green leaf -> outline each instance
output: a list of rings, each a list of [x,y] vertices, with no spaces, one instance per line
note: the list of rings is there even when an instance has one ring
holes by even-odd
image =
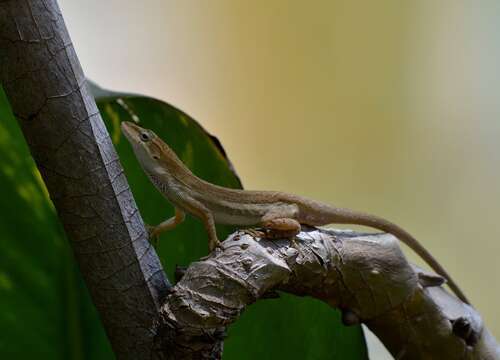
[[[12,114],[3,90],[0,85],[0,292],[0,358],[23,359],[41,358],[54,359],[108,359],[113,357],[111,350],[95,310],[76,266],[63,230],[17,123]]]
[[[366,359],[368,354],[360,326],[346,327],[341,324],[339,312],[314,299],[296,297],[284,294],[280,299],[260,301],[248,308],[240,319],[229,330],[229,335],[224,345],[224,359]],[[183,112],[161,101],[136,95],[113,93],[98,89],[97,102],[115,144],[143,218],[147,223],[155,225],[174,214],[173,208],[154,187],[143,172],[134,156],[130,145],[118,129],[120,121],[138,121],[141,126],[152,129],[169,144],[185,164],[198,176],[212,183],[238,189],[241,185],[223,151],[195,120]],[[188,215],[185,223],[162,235],[158,245],[158,253],[171,280],[175,264],[185,265],[207,254],[207,235],[201,223]],[[218,236],[223,239],[235,228],[218,226]]]
[[[5,95],[0,87],[0,215],[0,337],[0,358],[30,359],[36,357],[52,359],[109,359],[114,357],[76,266],[63,231],[17,124],[10,111]],[[152,129],[170,145],[194,173],[208,181],[228,187],[242,187],[217,140],[206,133],[200,125],[185,113],[161,101],[137,95],[114,93],[93,86],[93,90],[100,110],[119,154],[132,190],[145,221],[154,225],[173,215],[173,208],[156,190],[141,170],[128,143],[119,130],[120,121],[138,119],[141,125]],[[338,313],[319,301],[285,295],[281,299],[260,301],[249,307],[238,322],[229,329],[229,335],[225,343],[224,359],[366,359],[366,350],[360,327],[345,328],[340,322]],[[156,249],[172,281],[175,264],[185,265],[207,254],[207,236],[201,223],[188,215],[186,222],[161,237]],[[219,238],[223,239],[234,229],[230,227],[218,227]]]
[[[225,343],[224,352],[224,359],[234,360],[259,359],[306,359],[310,360],[343,359],[367,359],[366,345],[360,326],[346,327],[341,323],[340,312],[318,300],[306,297],[298,297],[282,293],[281,299],[262,300],[250,306],[239,320],[230,329],[228,338]]]

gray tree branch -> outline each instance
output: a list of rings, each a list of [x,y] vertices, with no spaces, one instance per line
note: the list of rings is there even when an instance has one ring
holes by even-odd
[[[223,248],[202,261],[194,263],[189,267],[182,278],[172,289],[162,309],[162,321],[158,334],[158,348],[163,348],[171,359],[211,359],[220,357],[225,327],[235,321],[246,307],[268,293],[278,290],[298,295],[315,297],[342,311],[342,319],[347,326],[363,322],[379,337],[396,359],[500,359],[500,347],[485,327],[480,316],[474,308],[463,303],[443,289],[444,279],[434,274],[425,272],[409,264],[400,249],[398,240],[387,234],[369,235],[350,232],[321,231],[316,229],[310,229],[300,233],[297,248],[287,240],[259,241],[247,234],[235,233],[223,243]]]
[[[93,99],[87,88],[84,76],[58,6],[55,0],[5,0],[0,2],[0,80],[50,194],[70,241],[80,268],[116,355],[120,358],[151,359],[155,329],[161,300],[168,288],[168,282],[155,252],[148,242],[148,237],[117,156]]]

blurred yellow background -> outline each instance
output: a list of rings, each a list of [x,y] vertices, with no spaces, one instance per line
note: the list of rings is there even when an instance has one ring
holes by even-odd
[[[221,140],[247,188],[284,190],[301,194],[341,206],[371,212],[388,218],[409,230],[442,262],[481,313],[493,334],[500,337],[499,309],[500,241],[500,103],[497,98],[500,91],[500,2],[495,0],[343,1],[332,0],[294,1],[195,0],[89,1],[59,0],[72,38],[87,76],[106,88],[145,94],[166,100],[187,112]],[[408,251],[409,258],[421,264],[413,253]]]

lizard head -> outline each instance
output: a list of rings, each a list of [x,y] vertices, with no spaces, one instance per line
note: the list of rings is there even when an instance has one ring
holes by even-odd
[[[141,164],[147,168],[147,170],[152,171],[160,165],[162,150],[167,145],[151,130],[145,129],[131,122],[121,122],[121,128],[123,133],[130,143],[136,156],[139,160]]]
[[[143,128],[132,122],[122,122],[121,125],[122,132],[131,144],[136,157],[143,168],[148,174],[161,175],[169,174],[174,176],[191,172],[182,162],[171,148],[158,136],[151,130]]]

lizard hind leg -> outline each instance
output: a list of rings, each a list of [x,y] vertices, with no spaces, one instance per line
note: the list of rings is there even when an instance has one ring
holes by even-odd
[[[301,231],[301,227],[300,223],[296,220],[292,218],[277,218],[268,220],[262,222],[262,225],[265,229],[265,234],[267,238],[290,238],[294,239],[297,234]]]
[[[294,204],[286,204],[288,205],[277,206],[275,207],[264,215],[261,220],[261,224],[266,230],[266,234],[268,238],[277,238],[281,237],[294,238],[301,231],[301,225],[296,219],[298,212],[298,207]]]
[[[174,228],[179,224],[183,222],[185,218],[185,213],[181,210],[175,207],[175,215],[172,217],[167,219],[161,223],[156,226],[152,226],[145,224],[150,238],[158,241],[159,235],[164,232]]]

